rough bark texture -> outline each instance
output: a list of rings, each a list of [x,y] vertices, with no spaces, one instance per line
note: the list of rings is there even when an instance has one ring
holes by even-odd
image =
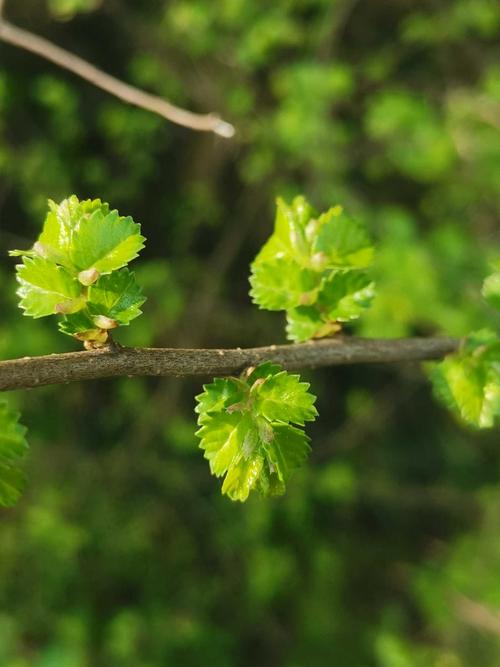
[[[330,339],[300,344],[274,345],[259,348],[237,349],[116,348],[59,354],[37,357],[28,357],[0,362],[0,391],[28,388],[100,378],[124,376],[220,376],[239,373],[246,367],[266,361],[273,361],[290,370],[345,364],[402,362],[438,359],[457,350],[460,345],[460,339],[442,337],[435,338],[379,339],[337,337]]]

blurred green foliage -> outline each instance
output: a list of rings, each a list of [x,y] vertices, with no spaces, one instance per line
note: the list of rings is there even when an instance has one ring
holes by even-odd
[[[9,247],[29,248],[43,220],[47,197],[59,201],[70,193],[102,198],[141,222],[149,243],[136,273],[148,298],[143,317],[120,335],[124,345],[241,346],[284,341],[282,315],[256,311],[248,296],[248,265],[272,230],[275,195],[289,199],[304,191],[320,211],[338,202],[364,222],[379,246],[374,270],[380,294],[355,330],[363,335],[464,334],[486,326],[498,331],[499,314],[481,298],[481,284],[500,255],[500,6],[493,0],[402,1],[284,0],[262,4],[251,0],[156,0],[152,1],[6,0],[8,18],[67,47],[118,76],[197,111],[215,110],[236,125],[239,134],[230,142],[179,128],[120,102],[31,55],[0,44],[0,205],[1,291],[0,354],[4,358],[75,349],[72,341],[53,332],[49,322],[23,320],[16,307],[13,262],[5,257]],[[312,428],[312,465],[296,474],[285,498],[234,505],[221,498],[197,447],[192,424],[193,398],[201,383],[195,380],[124,379],[12,394],[8,400],[31,429],[30,488],[16,509],[1,512],[0,542],[0,664],[11,667],[153,667],[177,665],[324,667],[499,667],[500,653],[498,620],[500,555],[498,532],[500,461],[498,430],[480,434],[464,429],[432,400],[426,378],[414,366],[332,369],[312,373],[321,418]]]

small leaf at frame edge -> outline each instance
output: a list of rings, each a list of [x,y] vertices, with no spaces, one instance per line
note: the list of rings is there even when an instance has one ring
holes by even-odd
[[[13,506],[19,498],[25,485],[25,476],[20,466],[23,458],[28,450],[28,445],[25,438],[26,428],[19,423],[19,414],[9,409],[5,400],[0,400],[0,505],[7,507]]]
[[[496,418],[500,416],[500,359],[498,351],[498,345],[491,346],[491,354],[488,348],[464,351],[448,357],[432,367],[431,378],[436,396],[449,408],[460,416],[466,423],[477,428],[489,428],[493,426]]]

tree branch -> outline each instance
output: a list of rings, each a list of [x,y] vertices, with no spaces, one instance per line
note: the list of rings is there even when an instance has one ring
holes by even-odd
[[[81,58],[41,37],[17,27],[2,18],[2,11],[4,0],[0,0],[0,40],[28,51],[48,60],[86,80],[92,84],[127,103],[144,109],[161,116],[174,123],[198,131],[209,131],[226,138],[231,138],[235,132],[234,126],[223,120],[216,114],[197,114],[178,107],[159,97],[148,93],[124,82],[104,72]]]
[[[0,361],[0,391],[21,389],[93,379],[124,376],[220,376],[240,373],[244,368],[266,361],[275,362],[290,370],[359,363],[380,363],[431,360],[441,358],[458,350],[461,340],[443,337],[437,338],[380,339],[336,337],[314,342],[243,349],[114,348],[107,348],[99,350],[58,354],[37,357]]]

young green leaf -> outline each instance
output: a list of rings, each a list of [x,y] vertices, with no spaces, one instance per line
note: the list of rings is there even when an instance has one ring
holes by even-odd
[[[209,462],[212,474],[225,477],[221,491],[233,500],[245,501],[252,490],[257,490],[264,495],[274,495],[284,492],[285,486],[293,470],[301,465],[307,456],[309,449],[309,439],[302,429],[292,426],[290,422],[300,425],[315,419],[317,412],[314,406],[315,397],[308,392],[309,385],[300,381],[299,376],[288,374],[275,364],[265,363],[238,378],[216,379],[213,383],[204,386],[204,392],[197,397],[198,404],[196,410],[200,427],[197,433],[201,440],[200,446]]]
[[[302,267],[290,259],[281,258],[269,263],[255,263],[250,279],[251,286],[250,297],[259,307],[269,310],[286,310],[301,305],[312,303],[316,300],[317,292],[321,282],[321,274]]]
[[[358,318],[366,308],[370,306],[375,294],[374,284],[366,273],[353,270],[332,272],[327,280],[323,280],[314,305],[298,307],[287,311],[287,337],[296,342],[300,342],[313,338],[319,338],[332,335],[340,329],[340,323],[351,321]]]
[[[287,321],[286,328],[287,338],[295,342],[303,342],[315,338],[332,335],[340,330],[341,326],[335,322],[325,322],[323,315],[316,306],[302,306],[288,310],[286,314]]]
[[[307,262],[308,250],[308,244],[306,234],[306,225],[314,214],[313,209],[303,196],[297,196],[289,206],[282,198],[278,198],[276,202],[277,209],[273,234],[265,244],[256,258],[255,262],[272,262],[277,259],[289,259],[298,263]]]
[[[17,293],[21,297],[20,307],[24,310],[24,314],[37,318],[58,313],[73,313],[84,307],[85,303],[80,284],[66,269],[40,257],[23,257],[23,263],[17,266],[17,279],[20,285]]]
[[[104,343],[107,339],[107,336],[101,336],[101,328],[96,325],[87,309],[85,309],[77,313],[65,316],[59,323],[58,327],[61,332],[83,341],[86,340],[97,340],[102,337]]]
[[[194,410],[200,415],[201,420],[206,413],[219,412],[234,404],[241,402],[247,397],[248,390],[246,384],[235,378],[216,378],[213,382],[204,386],[204,392],[195,397],[198,403]]]
[[[71,259],[71,253],[73,246],[73,237],[82,219],[91,215],[98,209],[105,214],[109,213],[109,204],[102,203],[100,199],[79,201],[77,196],[73,195],[58,204],[49,199],[49,208],[41,234],[31,251],[10,251],[11,256],[26,255],[37,255],[65,267],[74,272],[75,268]]]
[[[318,230],[312,245],[312,254],[323,256],[323,264],[330,268],[341,268],[345,267],[358,268],[365,268],[370,265],[373,259],[374,249],[363,226],[358,222],[345,216],[334,213],[337,209],[333,209],[319,218]]]
[[[328,279],[323,282],[317,304],[321,312],[326,313],[326,319],[330,321],[347,322],[358,318],[366,308],[370,306],[375,296],[375,284],[366,273],[355,271],[333,272]]]
[[[290,340],[301,341],[330,335],[340,329],[340,322],[347,322],[357,318],[370,305],[374,295],[374,284],[367,275],[359,270],[368,266],[372,261],[374,250],[366,232],[361,224],[345,216],[340,206],[333,207],[318,217],[303,197],[298,197],[288,206],[282,199],[278,200],[274,233],[252,263],[250,281],[251,285],[250,296],[259,307],[270,310],[287,310],[287,333]]]
[[[80,273],[94,268],[99,274],[106,274],[123,267],[135,258],[144,246],[144,237],[140,235],[140,225],[134,222],[131,217],[121,217],[116,210],[106,214],[99,208],[88,217],[83,217],[75,231],[70,255],[73,264]]]
[[[26,428],[19,423],[19,415],[11,410],[3,399],[0,403],[0,505],[7,507],[13,506],[19,498],[25,485],[25,477],[21,467],[22,460],[28,450],[28,446],[25,438]]]
[[[105,317],[115,321],[120,325],[126,325],[141,314],[140,306],[147,300],[142,294],[142,290],[136,282],[135,275],[125,267],[111,274],[102,276],[98,281],[89,287],[87,308],[93,319]]]
[[[256,381],[255,402],[255,407],[260,414],[270,421],[277,421],[290,422],[300,425],[304,425],[306,421],[314,420],[318,413],[314,406],[315,398],[309,391],[310,383],[300,382],[299,375],[292,375],[284,371],[269,376],[263,381]]]
[[[307,457],[309,449],[309,440],[305,433],[300,429],[288,424],[282,424],[276,423],[273,429],[273,438],[268,442],[264,442],[264,448],[275,470],[280,481],[284,483],[288,480],[294,469],[300,467],[304,462]]]
[[[488,428],[493,426],[496,418],[500,416],[500,342],[492,332],[478,332],[470,337],[464,347],[459,353],[452,355],[433,367],[431,375],[436,396],[453,411],[459,414],[464,421],[470,425],[479,428]]]
[[[73,195],[59,204],[49,201],[49,209],[40,238],[30,251],[12,251],[11,255],[22,256],[22,264],[17,266],[17,278],[20,285],[18,293],[21,298],[20,306],[28,316],[39,317],[60,313],[65,317],[59,325],[60,331],[84,341],[86,347],[101,346],[109,340],[108,331],[120,325],[126,325],[141,314],[140,307],[145,300],[133,274],[124,266],[135,258],[144,244],[144,238],[140,234],[140,226],[129,217],[122,217],[99,199],[80,201]]]
[[[117,211],[110,211],[109,205],[98,199],[80,201],[73,195],[59,204],[49,201],[49,209],[42,232],[31,251],[12,251],[11,255],[38,256],[59,265],[63,266],[75,275],[83,274],[82,285],[92,284],[86,281],[89,271],[97,272],[94,275],[109,273],[124,266],[136,257],[144,245],[144,238],[140,233],[140,226],[129,217],[121,217]]]

